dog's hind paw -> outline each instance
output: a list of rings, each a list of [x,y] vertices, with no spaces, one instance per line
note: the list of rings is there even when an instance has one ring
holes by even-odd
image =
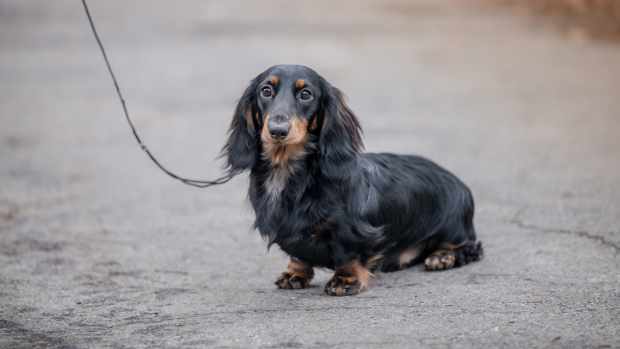
[[[425,259],[425,262],[424,262],[426,270],[431,271],[435,271],[449,269],[454,267],[456,260],[456,256],[453,251],[445,250],[438,250]]]

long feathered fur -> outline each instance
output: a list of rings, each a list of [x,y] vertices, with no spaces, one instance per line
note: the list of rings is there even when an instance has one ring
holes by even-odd
[[[379,268],[388,271],[398,269],[398,254],[411,246],[423,246],[426,255],[444,243],[458,244],[477,240],[473,224],[474,204],[471,192],[457,177],[429,160],[419,156],[382,153],[363,153],[362,129],[358,120],[346,103],[341,92],[315,73],[321,92],[320,106],[314,121],[316,128],[309,130],[302,157],[291,160],[285,169],[276,168],[262,156],[263,150],[260,134],[264,116],[256,99],[258,84],[269,74],[269,70],[253,80],[240,99],[231,124],[228,141],[222,150],[230,171],[250,171],[249,198],[256,214],[255,228],[267,239],[269,245],[276,244],[288,254],[312,266],[336,268],[352,260],[359,260],[363,264],[380,259]],[[276,198],[267,190],[277,171],[284,171],[283,188]]]

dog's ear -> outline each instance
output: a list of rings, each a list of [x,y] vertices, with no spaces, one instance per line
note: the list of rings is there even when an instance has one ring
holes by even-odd
[[[346,166],[362,151],[364,147],[361,135],[362,131],[361,125],[352,111],[345,102],[343,93],[338,89],[326,83],[325,92],[319,117],[319,133],[320,166],[322,172],[329,177],[336,177],[347,176]]]
[[[226,158],[226,167],[230,173],[239,173],[250,169],[256,164],[259,154],[259,136],[262,119],[257,103],[257,98],[256,91],[259,79],[257,76],[246,89],[239,101],[235,109],[228,133],[228,139],[221,152],[221,156]]]

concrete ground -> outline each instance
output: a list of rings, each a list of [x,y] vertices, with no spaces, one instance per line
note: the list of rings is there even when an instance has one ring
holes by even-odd
[[[484,261],[447,272],[427,273],[419,267],[396,273],[378,275],[371,290],[357,297],[333,298],[322,294],[329,272],[320,272],[309,290],[278,291],[272,283],[287,261],[277,247],[269,251],[251,225],[254,216],[246,199],[247,174],[217,188],[199,190],[179,184],[158,171],[132,139],[78,0],[28,2],[1,0],[0,11],[0,348],[227,348],[584,347],[601,348],[620,347],[620,45],[569,39],[509,13],[480,9],[457,0],[298,2],[187,1],[181,2],[92,1],[91,7],[138,127],[146,142],[166,165],[184,175],[211,178],[219,176],[221,162],[216,161],[237,98],[253,76],[274,63],[297,63],[312,66],[348,94],[350,105],[363,122],[367,150],[424,154],[449,168],[471,186],[477,201],[476,225],[487,252]]]

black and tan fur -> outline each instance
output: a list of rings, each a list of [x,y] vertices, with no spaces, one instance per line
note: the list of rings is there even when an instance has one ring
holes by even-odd
[[[284,289],[306,288],[311,282],[314,267],[334,269],[334,275],[324,288],[327,294],[338,296],[356,294],[368,288],[373,271],[396,271],[424,261],[427,270],[442,270],[460,266],[482,258],[482,245],[477,241],[473,223],[474,203],[470,190],[454,175],[431,161],[420,156],[383,153],[364,153],[359,121],[345,102],[342,93],[311,69],[303,66],[283,65],[272,67],[255,78],[241,97],[232,120],[228,140],[223,150],[230,173],[250,172],[249,196],[256,215],[255,228],[272,244],[276,244],[292,258],[287,270],[275,281],[278,287]]]

